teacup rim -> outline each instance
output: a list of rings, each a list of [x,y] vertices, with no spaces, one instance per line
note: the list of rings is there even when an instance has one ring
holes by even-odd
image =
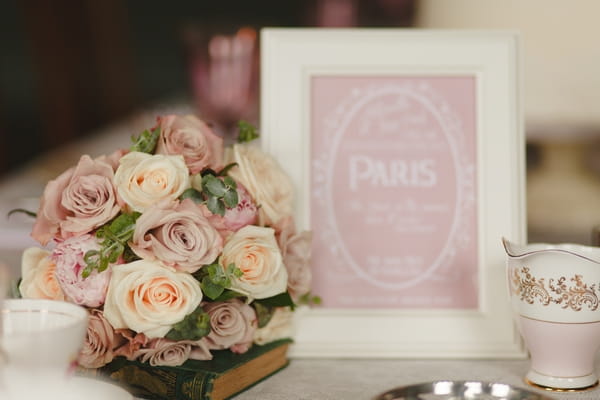
[[[73,321],[70,321],[64,325],[50,330],[59,330],[72,327],[72,326],[80,324],[88,319],[89,315],[86,309],[79,305],[61,300],[39,299],[15,298],[3,299],[0,306],[0,314],[7,314],[11,312],[28,311],[41,312],[60,313],[65,314],[74,318]],[[23,305],[20,307],[16,305],[18,304]],[[11,305],[15,305],[14,307],[10,307]]]
[[[507,255],[512,258],[520,258],[534,254],[552,252],[568,254],[584,259],[596,264],[600,264],[600,247],[571,243],[562,243],[554,244],[541,242],[537,243],[532,243],[525,245],[518,245],[503,237],[502,238],[502,243]],[[575,249],[578,249],[588,253],[591,251],[597,252],[599,259],[595,259],[585,254],[578,253]],[[526,250],[522,249],[520,252],[516,252],[514,248],[515,246],[524,247],[529,247],[531,248]],[[535,246],[535,249],[530,247]]]

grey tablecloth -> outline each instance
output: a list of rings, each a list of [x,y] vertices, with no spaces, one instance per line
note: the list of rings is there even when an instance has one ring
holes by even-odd
[[[573,393],[551,393],[533,388],[524,383],[523,378],[529,366],[529,360],[342,360],[314,359],[293,360],[288,367],[237,396],[235,400],[335,400],[343,399],[348,400],[371,399],[380,393],[399,386],[441,380],[472,380],[492,382],[500,382],[535,391],[557,399],[585,400],[600,399],[600,389],[596,389]]]

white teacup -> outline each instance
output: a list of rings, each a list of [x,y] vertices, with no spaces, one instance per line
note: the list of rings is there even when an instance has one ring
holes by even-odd
[[[88,314],[84,307],[61,301],[28,299],[5,299],[0,309],[1,323],[0,348],[1,353],[0,370],[0,391],[23,398],[23,394],[38,392],[47,394],[60,389],[68,375],[71,366],[81,349],[87,330]]]

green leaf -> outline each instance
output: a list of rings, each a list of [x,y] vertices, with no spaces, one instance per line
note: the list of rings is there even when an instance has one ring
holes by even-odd
[[[224,216],[225,214],[225,205],[223,201],[216,197],[210,197],[208,198],[207,203],[207,208],[214,214],[221,215],[219,216]]]
[[[211,329],[210,324],[210,316],[199,306],[195,311],[186,316],[183,320],[173,325],[171,329],[165,337],[168,339],[177,341],[184,340],[199,340],[210,333]]]
[[[242,143],[249,142],[258,138],[259,134],[257,130],[254,126],[247,122],[242,120],[238,122],[238,127],[239,131],[237,139],[238,143]]]
[[[313,305],[319,305],[322,303],[322,299],[318,296],[313,295],[309,292],[301,296],[298,300],[298,304]]]
[[[239,201],[238,196],[237,190],[233,189],[231,189],[227,191],[223,197],[223,199],[224,203],[227,208],[233,208],[237,206]]]
[[[181,200],[190,199],[195,202],[193,203],[199,204],[205,201],[204,200],[204,199],[201,192],[193,188],[189,188],[182,193],[179,198]]]
[[[38,215],[34,212],[21,208],[11,209],[7,214],[7,217],[9,217],[16,213],[20,213],[25,214],[31,217],[36,218],[37,216]]]
[[[154,151],[160,135],[160,128],[156,127],[153,131],[144,130],[138,137],[132,137],[132,146],[130,147],[130,151],[134,152],[153,153]]]
[[[240,297],[244,297],[246,296],[242,294],[234,291],[233,290],[225,289],[221,295],[215,299],[214,300],[214,301],[219,302],[221,302],[229,300],[233,298]]]
[[[208,195],[212,195],[218,197],[222,197],[226,193],[227,189],[225,185],[222,180],[212,175],[207,175],[203,177],[202,182],[203,191]]]
[[[225,176],[223,179],[223,182],[228,189],[235,189],[237,188],[237,184],[235,180],[229,176]]]
[[[255,300],[255,303],[259,303],[264,306],[271,307],[290,307],[292,310],[296,307],[291,297],[287,291],[268,298]]]
[[[201,286],[203,294],[213,300],[217,299],[224,291],[226,289],[222,286],[214,283],[209,276],[206,276],[202,279]]]
[[[236,267],[234,263],[230,263],[227,267],[226,273],[229,275],[233,275],[234,277],[239,278],[243,276],[243,271],[237,267]]]
[[[226,176],[230,169],[238,165],[237,163],[231,163],[227,165],[216,174],[218,176]]]
[[[275,307],[266,306],[256,301],[252,304],[256,312],[258,323],[258,328],[262,328],[268,324],[272,317],[274,312]]]

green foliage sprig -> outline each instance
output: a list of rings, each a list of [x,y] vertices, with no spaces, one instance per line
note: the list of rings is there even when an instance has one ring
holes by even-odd
[[[137,258],[131,251],[126,251],[128,248],[127,242],[132,238],[135,228],[135,222],[142,213],[136,212],[131,213],[124,213],[115,218],[113,221],[100,227],[96,232],[96,236],[100,241],[100,250],[91,250],[85,253],[84,260],[87,264],[82,273],[83,278],[88,277],[94,269],[101,272],[107,269],[109,264],[114,263],[123,255],[128,258],[126,261]]]
[[[207,313],[199,306],[195,311],[189,314],[181,321],[173,325],[170,331],[164,336],[168,339],[176,341],[185,340],[198,340],[209,334],[211,330],[209,313]]]
[[[242,120],[238,122],[238,135],[237,142],[242,143],[249,142],[258,138],[259,137],[259,133],[256,127],[245,121]]]
[[[252,304],[256,312],[258,321],[258,327],[261,328],[267,325],[271,319],[276,308],[281,307],[290,307],[292,311],[295,309],[295,305],[288,291],[263,299],[256,299]]]
[[[194,187],[190,188],[183,192],[180,198],[182,200],[188,198],[192,199],[195,203],[204,203],[213,214],[224,216],[226,209],[236,207],[239,201],[239,197],[237,191],[237,185],[234,179],[225,175],[229,169],[236,164],[230,164],[217,173],[211,170],[202,171],[199,176],[195,176],[192,180]],[[220,176],[223,176],[221,180]]]
[[[200,281],[203,294],[213,300],[224,301],[230,298],[239,297],[243,295],[231,290],[227,290],[231,287],[232,278],[240,278],[244,273],[232,263],[228,265],[225,269],[216,261],[212,264],[206,265],[194,274],[195,278]]]
[[[133,136],[131,139],[133,143],[129,150],[133,152],[153,153],[157,144],[160,133],[160,128],[156,127],[153,131],[145,130],[137,137]]]

